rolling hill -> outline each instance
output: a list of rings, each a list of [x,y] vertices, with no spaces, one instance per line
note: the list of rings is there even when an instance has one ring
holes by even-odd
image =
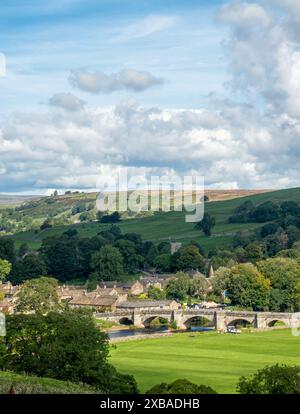
[[[35,196],[12,195],[4,194],[0,194],[0,208],[7,207],[12,207],[20,205],[30,200],[38,198]]]
[[[253,229],[261,226],[263,224],[255,223],[228,223],[228,218],[236,207],[246,200],[251,200],[256,205],[265,201],[281,202],[287,200],[293,200],[300,203],[300,188],[295,188],[262,193],[234,199],[222,201],[218,201],[205,203],[205,211],[212,215],[217,220],[211,237],[205,237],[200,231],[195,229],[194,223],[185,223],[185,212],[176,211],[168,212],[159,212],[147,217],[133,218],[122,220],[119,225],[123,233],[130,232],[141,234],[144,240],[150,240],[157,243],[169,239],[185,243],[191,240],[196,240],[207,250],[217,246],[225,246],[230,244],[235,233],[242,229]],[[58,226],[43,230],[18,233],[12,236],[15,241],[17,246],[24,242],[28,243],[31,248],[38,248],[44,238],[54,235],[63,233],[67,228],[75,228],[82,237],[90,237],[95,235],[109,225],[94,223],[85,223],[75,224],[68,226]]]
[[[0,394],[71,394],[100,394],[100,391],[97,391],[93,388],[87,385],[81,385],[59,380],[48,378],[17,374],[12,372],[0,371]]]

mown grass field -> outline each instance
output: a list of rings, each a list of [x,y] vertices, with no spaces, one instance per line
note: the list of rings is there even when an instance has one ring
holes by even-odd
[[[212,215],[216,220],[216,226],[214,227],[212,237],[205,237],[200,231],[195,229],[194,223],[185,223],[185,212],[165,212],[157,213],[149,217],[128,219],[118,223],[123,233],[130,232],[141,234],[144,240],[150,240],[158,243],[170,238],[174,241],[186,243],[191,240],[197,240],[207,251],[216,246],[225,246],[230,244],[235,233],[239,230],[259,227],[263,224],[253,223],[228,223],[228,218],[232,213],[236,207],[245,201],[250,199],[256,204],[269,200],[276,202],[281,202],[287,200],[294,200],[300,203],[300,188],[282,190],[255,195],[224,201],[211,202],[205,203],[205,211]],[[107,226],[99,223],[90,223],[67,226],[61,226],[37,232],[31,231],[17,234],[13,236],[16,242],[17,247],[24,242],[28,243],[30,247],[35,249],[40,246],[42,239],[56,234],[60,234],[68,228],[76,228],[81,236],[86,237],[90,237],[95,235]]]
[[[111,349],[111,361],[120,372],[133,374],[139,385],[140,391],[144,392],[156,384],[162,382],[170,382],[180,378],[185,378],[197,383],[211,386],[219,393],[235,393],[238,379],[243,375],[248,375],[265,366],[280,363],[295,365],[300,365],[300,336],[296,337],[292,335],[290,330],[276,330],[267,332],[244,332],[240,335],[218,335],[214,333],[197,333],[192,335],[188,333],[182,333],[169,337],[121,342]]]

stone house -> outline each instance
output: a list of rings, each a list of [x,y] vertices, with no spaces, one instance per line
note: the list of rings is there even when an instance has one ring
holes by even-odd
[[[105,289],[112,288],[116,289],[120,292],[122,291],[130,295],[137,296],[144,292],[144,287],[140,281],[136,280],[132,281],[125,282],[109,281],[105,281],[101,282],[98,286]]]
[[[93,297],[85,295],[84,295],[74,298],[69,301],[69,305],[73,308],[83,307],[87,307],[93,309],[94,311],[101,312],[107,312],[105,311],[111,312],[115,311],[118,303],[118,297],[109,295],[107,296],[103,296]]]

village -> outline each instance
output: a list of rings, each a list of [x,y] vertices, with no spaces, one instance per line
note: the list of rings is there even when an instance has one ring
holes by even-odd
[[[90,308],[94,313],[115,312],[121,310],[139,309],[148,310],[173,310],[182,308],[182,304],[173,299],[156,300],[148,298],[147,292],[152,287],[162,292],[166,287],[169,281],[176,276],[173,274],[159,274],[143,272],[138,279],[126,282],[114,281],[104,281],[98,283],[95,290],[89,291],[87,286],[67,285],[60,285],[57,289],[58,296],[61,301],[68,304],[69,308]],[[15,313],[15,306],[20,289],[22,285],[13,286],[9,281],[5,283],[0,283],[0,308],[0,312],[7,314],[11,314]],[[197,308],[216,308],[221,306],[212,300],[210,300],[191,305]],[[206,278],[207,284],[207,292],[212,291],[212,286],[210,282],[213,277],[213,270],[211,269],[210,277]],[[201,272],[190,272],[189,276],[191,279],[199,277],[205,277]]]

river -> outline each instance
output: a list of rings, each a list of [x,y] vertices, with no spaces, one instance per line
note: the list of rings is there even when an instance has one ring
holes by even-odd
[[[123,329],[117,330],[119,329],[107,331],[107,333],[110,339],[124,338],[129,337],[145,335],[151,335],[161,333],[166,333],[168,332],[168,328],[147,329],[143,328],[145,329]],[[188,332],[198,332],[211,331],[215,329],[212,327],[191,327]],[[182,332],[184,331],[178,331],[178,333]]]

